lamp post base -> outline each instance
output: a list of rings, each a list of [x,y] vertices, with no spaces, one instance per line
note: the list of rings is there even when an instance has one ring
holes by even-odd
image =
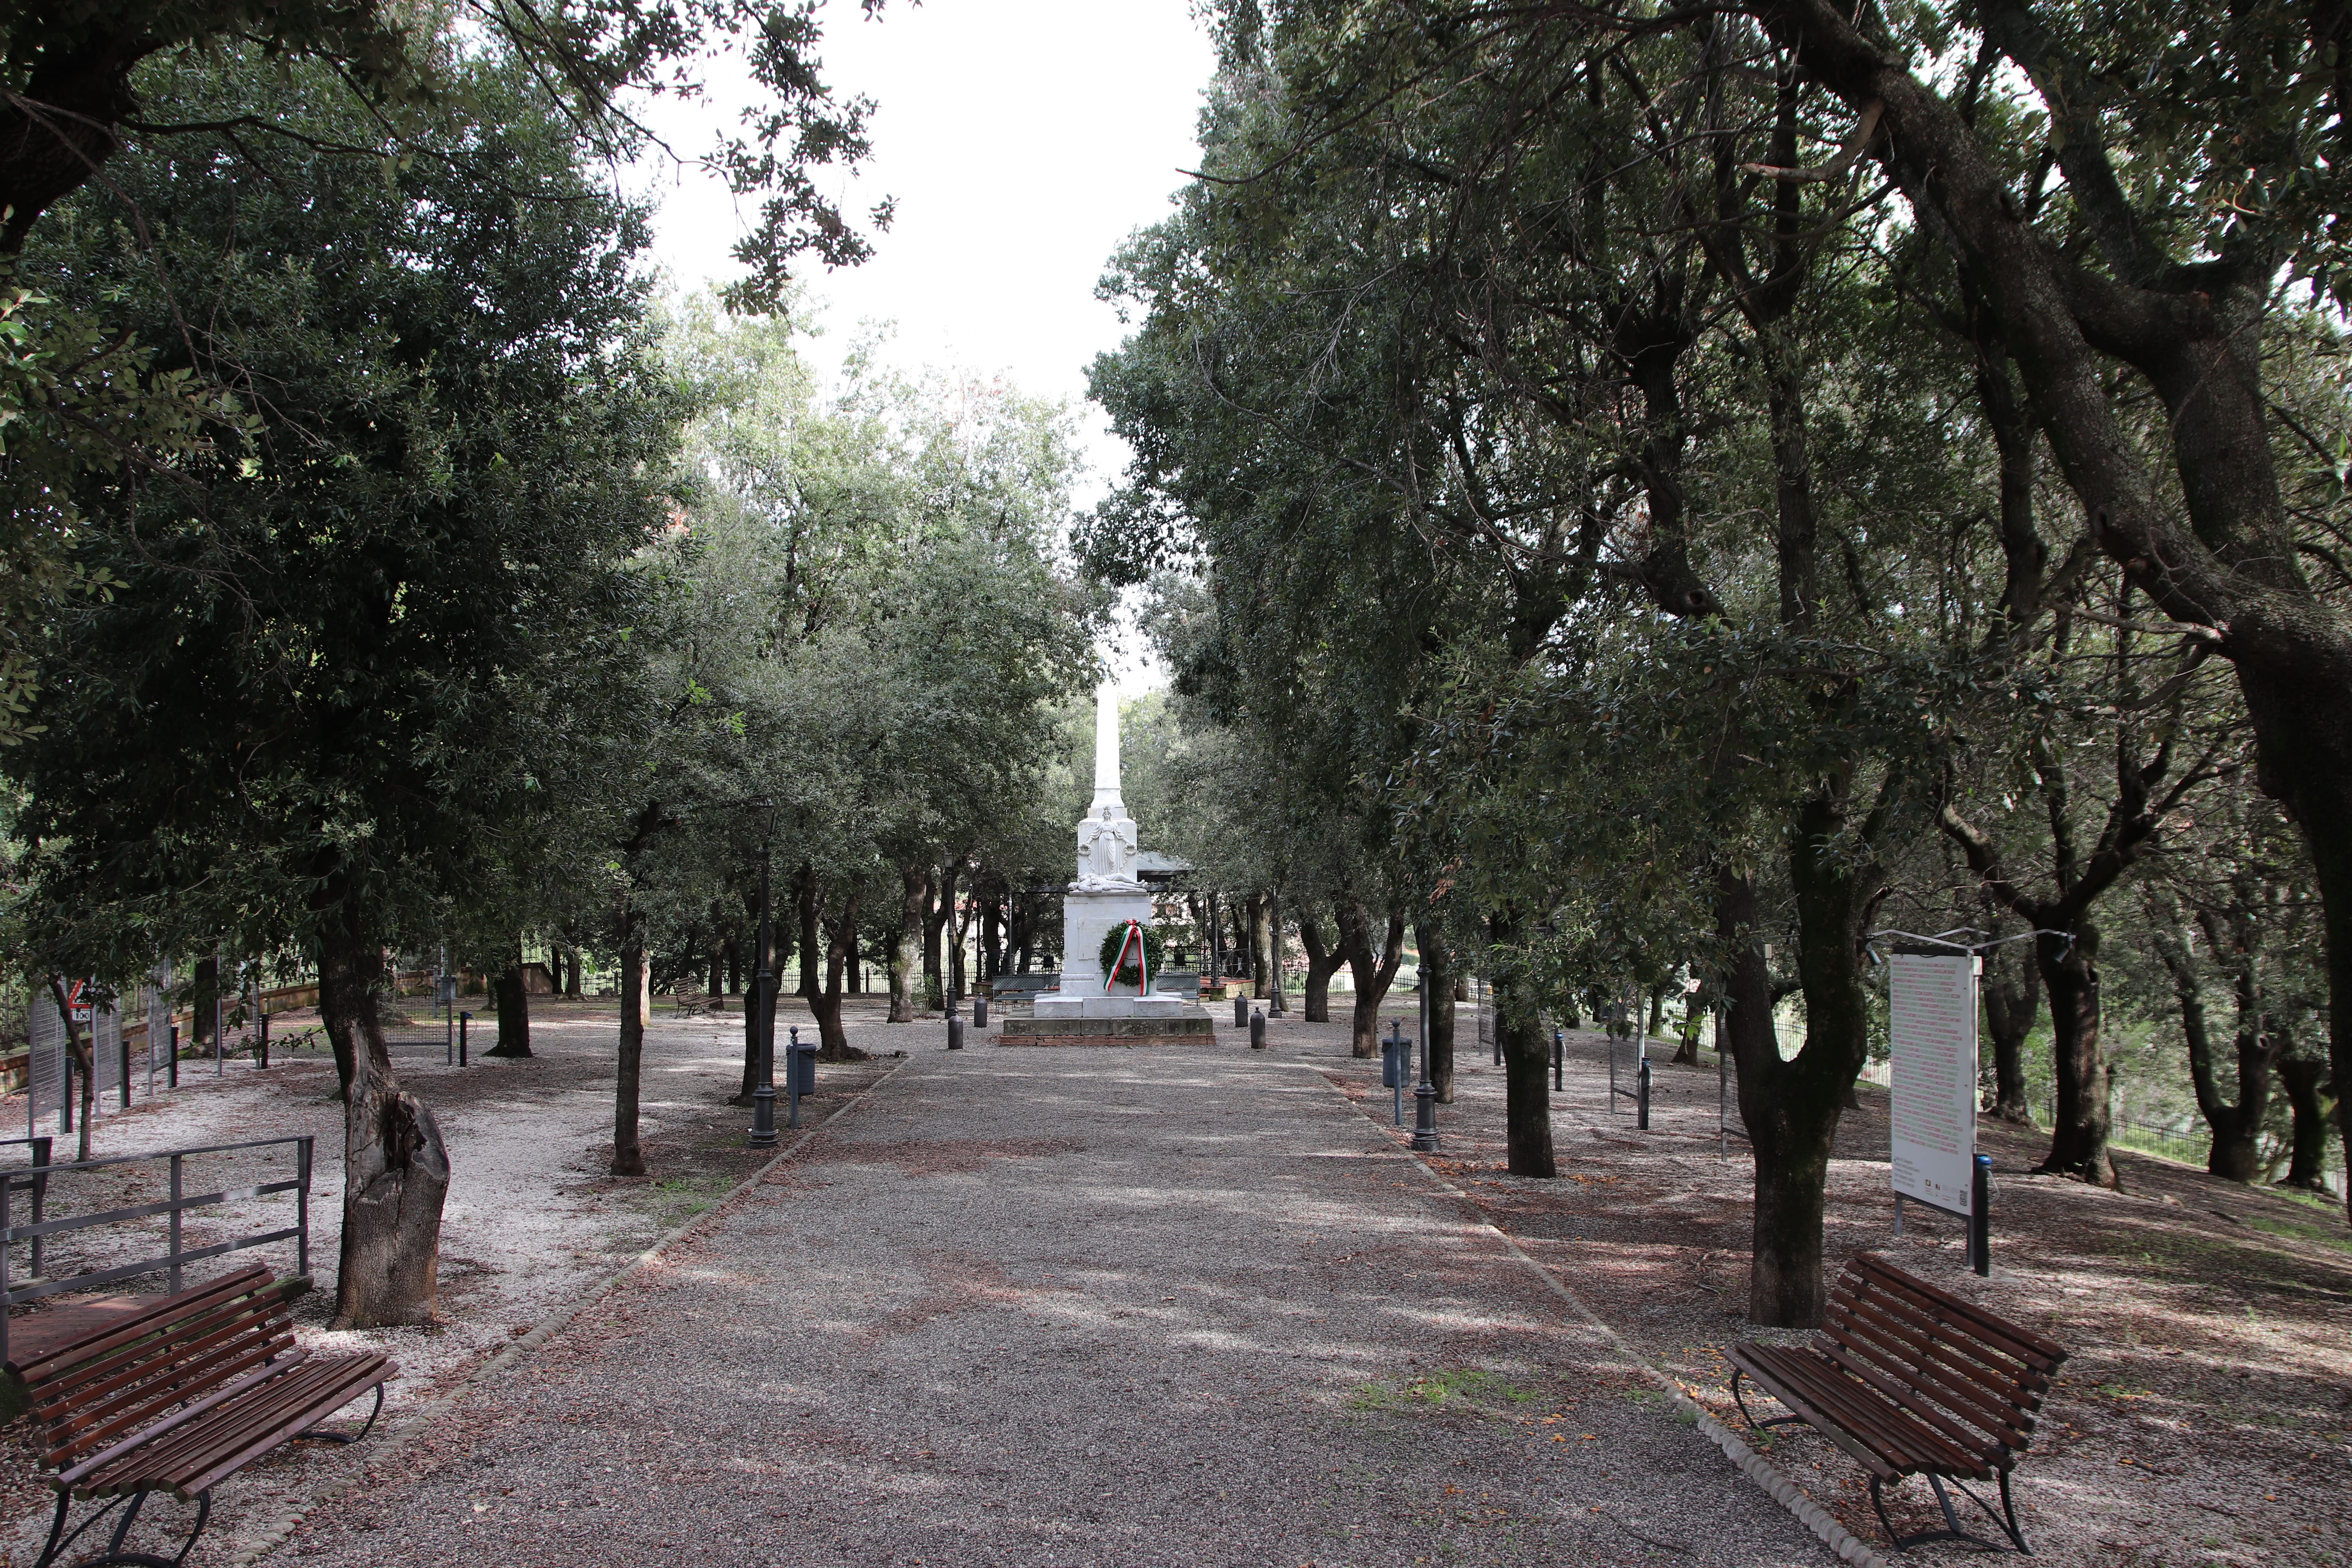
[[[1414,1089],[1416,1116],[1411,1146],[1415,1152],[1435,1152],[1442,1147],[1435,1119],[1436,1092],[1433,1084],[1425,1079]]]
[[[776,1090],[772,1083],[761,1083],[753,1091],[753,1118],[748,1139],[748,1146],[755,1148],[773,1147],[777,1142],[775,1117]]]

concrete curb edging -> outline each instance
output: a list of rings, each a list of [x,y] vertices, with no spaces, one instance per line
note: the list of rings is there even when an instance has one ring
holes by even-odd
[[[1846,1529],[1791,1479],[1691,1398],[1675,1380],[1643,1356],[1597,1314],[1550,1269],[1529,1255],[1516,1239],[1493,1221],[1477,1200],[1444,1176],[1407,1146],[1397,1149],[1437,1187],[1455,1198],[1477,1216],[1477,1225],[1493,1234],[1517,1259],[1605,1339],[1622,1359],[1647,1373],[1670,1398],[1675,1412],[1687,1419],[1743,1473],[1812,1533],[1840,1560],[1854,1568],[1892,1568],[1886,1559]],[[1303,1063],[1354,1110],[1385,1134],[1393,1134],[1319,1067]]]
[[[874,1080],[767,1160],[706,1210],[663,1235],[611,1274],[585,1289],[575,1300],[550,1314],[525,1334],[499,1349],[457,1382],[389,1426],[351,1470],[309,1498],[299,1508],[269,1524],[257,1539],[228,1560],[228,1568],[249,1568],[276,1551],[310,1513],[357,1488],[370,1468],[395,1458],[479,1384],[546,1344],[628,1279],[647,1268],[667,1249],[715,1223],[826,1128],[863,1104],[914,1058],[908,1057],[893,1064]]]

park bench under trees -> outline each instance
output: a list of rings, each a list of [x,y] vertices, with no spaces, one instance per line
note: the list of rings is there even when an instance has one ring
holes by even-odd
[[[1853,1258],[1831,1297],[1824,1328],[1811,1346],[1739,1345],[1731,1351],[1733,1396],[1751,1425],[1759,1428],[1794,1422],[1811,1425],[1864,1467],[1879,1520],[1898,1549],[1928,1540],[1977,1539],[1962,1530],[1944,1482],[1948,1480],[2000,1525],[2019,1552],[2030,1552],[2013,1509],[2010,1477],[2066,1351],[2044,1338],[1969,1304],[1865,1252]],[[1944,1514],[1947,1530],[1900,1536],[1885,1513],[1883,1485],[1913,1475],[1926,1475]],[[1738,1394],[1744,1375],[1796,1414],[1758,1422]],[[1999,1515],[1964,1482],[1998,1479],[2001,1510]]]
[[[58,1496],[55,1521],[36,1568],[46,1568],[86,1531],[121,1507],[107,1552],[85,1563],[142,1563],[171,1568],[184,1560],[208,1521],[213,1487],[285,1442],[302,1437],[349,1443],[365,1436],[382,1408],[383,1384],[397,1373],[397,1364],[377,1352],[318,1357],[295,1345],[287,1302],[308,1288],[308,1280],[281,1280],[257,1266],[175,1295],[8,1366],[26,1388]],[[176,1554],[170,1558],[122,1550],[146,1496],[159,1490],[198,1504],[194,1522]],[[376,1397],[366,1424],[353,1435],[316,1431],[317,1424],[373,1390]],[[68,1534],[65,1527],[74,1501],[107,1500]]]

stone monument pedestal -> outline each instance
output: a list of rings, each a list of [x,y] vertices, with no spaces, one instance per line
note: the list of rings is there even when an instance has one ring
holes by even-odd
[[[1047,994],[1039,996],[1030,1018],[1006,1018],[999,1034],[1003,1044],[1095,1046],[1118,1046],[1213,1043],[1213,1021],[1199,1005],[1176,994],[1137,995],[1129,987],[1123,994]]]
[[[1098,950],[1108,932],[1132,921],[1149,927],[1153,920],[1153,899],[1149,889],[1139,884],[1131,888],[1087,889],[1073,886],[1064,893],[1064,952],[1058,984],[1060,996],[1092,996],[1101,994],[1103,976]]]

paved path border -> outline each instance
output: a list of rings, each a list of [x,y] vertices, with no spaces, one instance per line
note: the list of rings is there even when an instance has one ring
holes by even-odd
[[[1581,1300],[1551,1268],[1532,1257],[1492,1218],[1478,1200],[1444,1176],[1407,1146],[1398,1150],[1436,1186],[1454,1197],[1477,1216],[1477,1223],[1498,1238],[1513,1256],[1589,1324],[1601,1332],[1625,1361],[1648,1374],[1669,1397],[1676,1413],[1717,1446],[1731,1462],[1810,1531],[1841,1560],[1855,1568],[1892,1568],[1887,1560],[1846,1529],[1791,1479],[1691,1398],[1675,1380],[1638,1352]],[[1301,1062],[1359,1114],[1387,1135],[1395,1131],[1349,1094],[1336,1076],[1312,1062]]]
[[[527,1333],[500,1349],[453,1385],[392,1425],[377,1443],[353,1457],[360,1461],[335,1483],[316,1490],[299,1508],[266,1526],[260,1536],[229,1559],[229,1568],[248,1568],[278,1549],[308,1514],[352,1490],[371,1466],[391,1461],[478,1385],[544,1345],[627,1279],[646,1268],[666,1249],[717,1221],[783,1163],[835,1122],[861,1106],[914,1058],[907,1054],[824,1118],[782,1148],[709,1207],[655,1240],[615,1271],[588,1288],[577,1300],[548,1315]]]

